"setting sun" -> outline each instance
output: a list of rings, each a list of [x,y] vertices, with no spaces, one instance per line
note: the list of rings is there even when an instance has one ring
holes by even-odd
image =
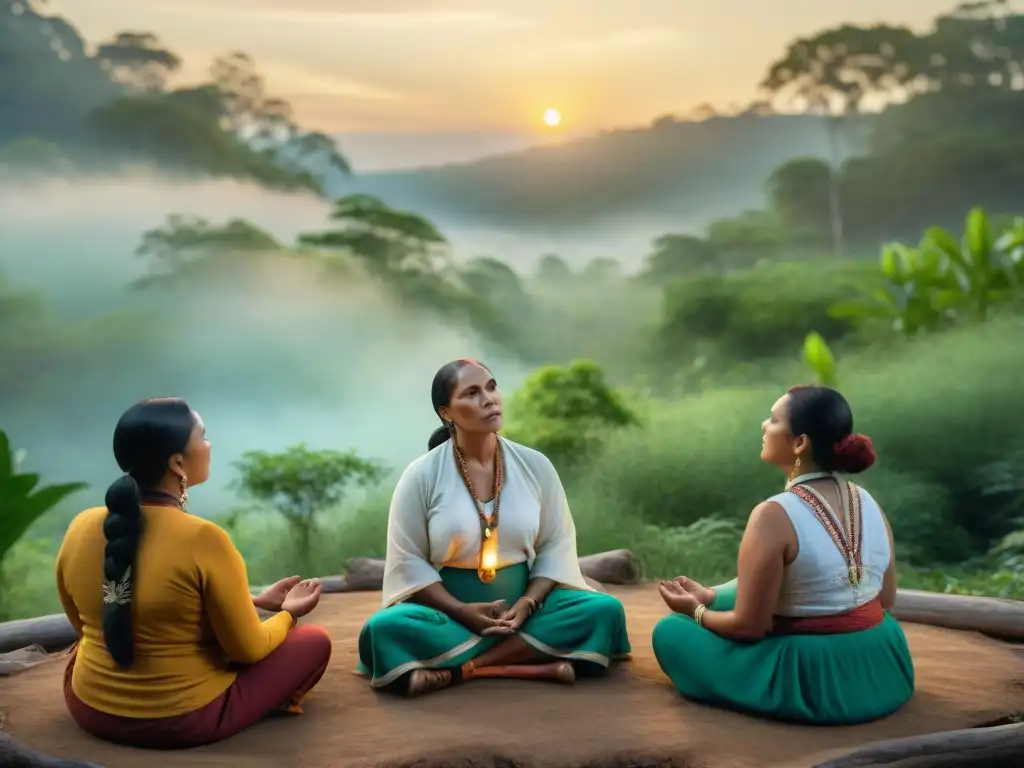
[[[550,127],[556,127],[561,123],[562,117],[560,112],[557,109],[551,108],[545,111],[543,115],[543,120],[546,125]]]

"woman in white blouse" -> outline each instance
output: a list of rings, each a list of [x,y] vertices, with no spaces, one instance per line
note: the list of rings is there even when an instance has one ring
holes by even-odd
[[[656,624],[651,643],[662,668],[685,698],[772,717],[823,725],[843,725],[867,722],[893,714],[912,698],[915,682],[913,659],[899,622],[889,613],[896,599],[897,577],[893,538],[887,519],[872,495],[845,477],[868,470],[876,460],[872,443],[865,435],[853,432],[853,416],[847,400],[836,390],[822,386],[793,387],[776,402],[762,426],[761,459],[782,469],[789,478],[784,491],[754,507],[740,545],[736,580],[710,589],[686,577],[660,583],[661,596],[674,612]]]
[[[591,590],[580,571],[573,521],[560,479],[551,462],[540,452],[497,436],[502,424],[502,397],[492,373],[478,362],[464,359],[445,364],[435,375],[432,386],[433,408],[444,424],[431,436],[428,453],[411,462],[397,483],[389,513],[382,609],[369,618],[359,637],[360,668],[375,688],[395,688],[413,697],[475,678],[498,677],[575,681],[577,671],[601,670],[630,653],[623,606],[617,598]]]

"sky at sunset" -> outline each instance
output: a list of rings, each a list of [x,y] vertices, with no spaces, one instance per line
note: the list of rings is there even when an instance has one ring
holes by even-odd
[[[702,102],[724,105],[749,101],[768,62],[779,55],[793,37],[841,22],[869,23],[882,21],[924,27],[936,14],[953,8],[952,0],[726,0],[696,3],[690,0],[52,0],[50,7],[68,17],[93,45],[121,30],[151,30],[184,59],[183,81],[200,80],[214,55],[240,48],[255,57],[272,91],[293,103],[301,123],[332,133],[352,134],[351,141],[366,145],[364,160],[387,144],[423,149],[422,158],[408,158],[399,164],[431,161],[463,150],[476,154],[538,141],[551,132],[540,120],[545,107],[563,112],[562,135],[580,135],[620,126],[641,125],[665,113],[682,113]]]

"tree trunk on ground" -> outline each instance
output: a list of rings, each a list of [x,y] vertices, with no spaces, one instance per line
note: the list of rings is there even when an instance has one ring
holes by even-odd
[[[918,623],[958,630],[979,632],[1000,639],[1019,643],[1024,641],[1024,603],[1012,600],[924,592],[915,590],[899,590],[893,612],[900,621]],[[51,651],[69,647],[78,638],[63,613],[0,624],[0,654],[36,645]],[[580,567],[589,583],[602,591],[605,584],[617,585],[638,583],[641,570],[629,550],[621,549],[580,558]],[[323,577],[325,592],[379,591],[382,587],[384,561],[370,558],[353,558],[347,563],[345,576]]]
[[[580,558],[580,569],[587,580],[604,585],[626,585],[638,583],[641,569],[630,551],[625,548]],[[344,576],[323,579],[325,592],[377,591],[382,590],[384,571],[384,561],[373,558],[356,557],[350,559],[346,564]]]
[[[817,764],[814,768],[948,768],[1016,768],[1024,762],[1024,722],[1001,726],[950,731],[868,744],[845,756]]]
[[[53,757],[19,744],[8,735],[0,732],[0,766],[7,768],[102,768],[94,764],[76,760]]]
[[[901,621],[918,623],[958,630],[977,631],[1003,640],[1018,641],[1024,640],[1024,602],[1005,599],[956,595],[899,589],[892,614]]]

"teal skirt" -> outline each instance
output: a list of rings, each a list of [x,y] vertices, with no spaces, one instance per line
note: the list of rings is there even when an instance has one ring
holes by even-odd
[[[654,628],[652,642],[656,658],[681,695],[691,700],[785,720],[824,725],[842,725],[868,722],[893,714],[912,698],[916,674],[907,642],[899,623],[887,613],[882,623],[867,630],[835,635],[790,635],[770,636],[751,644],[724,639],[678,613],[663,618]],[[735,607],[736,580],[717,588],[716,600],[708,609],[728,611]]]
[[[455,668],[478,656],[505,638],[476,635],[440,611],[418,604],[403,602],[378,611],[369,618],[359,635],[358,646],[360,662],[359,671],[369,677],[374,688],[388,686],[416,669]],[[611,660],[629,655],[630,649],[623,605],[618,599],[607,594],[556,587],[545,600],[540,610],[529,618],[517,634],[543,655],[568,660],[599,669],[608,667]],[[510,606],[526,592],[530,574],[524,563],[501,569],[492,583],[482,584],[475,570],[444,567],[440,570],[443,586],[461,602],[492,602],[503,598]]]

